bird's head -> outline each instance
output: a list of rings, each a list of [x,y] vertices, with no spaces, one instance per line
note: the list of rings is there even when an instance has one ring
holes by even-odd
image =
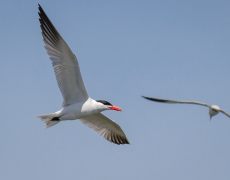
[[[107,101],[103,100],[95,100],[97,101],[99,106],[104,110],[110,110],[121,111],[122,109],[120,107],[113,105]]]
[[[213,116],[217,115],[220,111],[220,107],[216,105],[211,105],[209,108],[209,112],[210,120],[211,120]]]

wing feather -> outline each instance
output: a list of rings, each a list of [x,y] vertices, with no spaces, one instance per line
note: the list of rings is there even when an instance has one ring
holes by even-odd
[[[230,118],[230,114],[228,114],[228,113],[221,109],[220,112],[224,114],[225,115]]]
[[[129,144],[129,142],[125,134],[119,125],[114,122],[102,114],[100,113],[98,114],[97,114],[85,117],[81,119],[80,119],[82,123],[86,124],[89,127],[93,129],[101,135],[106,139],[111,142],[119,145],[122,144]]]
[[[191,101],[187,100],[183,101],[175,100],[163,99],[152,97],[141,96],[144,98],[148,100],[162,103],[177,104],[191,104],[204,106],[206,107],[210,107],[208,104],[197,101]]]
[[[72,52],[67,44],[58,32],[52,23],[49,19],[40,5],[39,6],[39,17],[40,25],[42,32],[43,39],[45,44],[45,48],[51,60],[58,84],[60,90],[64,99],[63,106],[66,106],[78,102],[82,102],[88,100],[88,95],[81,76],[80,69],[76,56]]]

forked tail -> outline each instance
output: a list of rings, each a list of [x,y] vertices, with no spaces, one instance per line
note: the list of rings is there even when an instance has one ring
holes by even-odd
[[[47,128],[53,126],[58,123],[60,122],[60,120],[57,116],[56,118],[56,114],[52,113],[50,114],[42,115],[38,116],[46,125]]]

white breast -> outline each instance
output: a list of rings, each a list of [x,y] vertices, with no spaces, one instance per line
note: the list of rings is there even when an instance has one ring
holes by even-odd
[[[82,103],[77,103],[64,107],[63,108],[60,112],[60,119],[63,120],[72,120],[79,119],[83,117],[84,117],[97,113],[102,112],[100,111],[102,110],[98,109],[97,102],[94,100],[90,98],[88,98],[88,100],[86,102]]]

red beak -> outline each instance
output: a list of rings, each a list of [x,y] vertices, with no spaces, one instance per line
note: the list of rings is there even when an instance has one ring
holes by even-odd
[[[108,107],[112,110],[118,111],[122,111],[122,109],[120,107],[116,106],[113,105],[113,106]]]

